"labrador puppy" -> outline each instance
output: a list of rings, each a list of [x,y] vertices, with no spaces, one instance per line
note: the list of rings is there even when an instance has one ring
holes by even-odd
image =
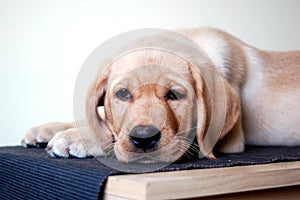
[[[31,128],[26,134],[21,143],[26,146],[42,143],[48,143],[46,150],[51,156],[66,157],[73,156],[77,157],[98,156],[112,154],[116,156],[119,161],[130,162],[138,161],[146,155],[148,160],[155,162],[171,162],[179,159],[192,150],[208,158],[215,158],[214,152],[234,153],[243,151],[245,144],[254,145],[284,145],[289,146],[300,145],[300,133],[299,129],[300,119],[300,51],[277,52],[263,51],[248,45],[231,35],[219,30],[210,28],[198,28],[200,29],[180,30],[178,32],[191,39],[205,51],[198,58],[203,60],[201,66],[197,66],[187,60],[168,52],[152,49],[143,49],[131,52],[116,59],[112,63],[104,72],[99,74],[91,86],[86,102],[86,119],[76,123],[51,123]]]

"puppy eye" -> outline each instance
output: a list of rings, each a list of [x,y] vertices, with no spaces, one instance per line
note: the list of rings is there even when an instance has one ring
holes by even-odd
[[[167,94],[166,93],[166,98],[169,100],[179,100],[185,98],[185,94],[183,94],[175,90],[169,90]]]
[[[129,91],[128,89],[124,88],[121,89],[115,93],[115,96],[119,99],[124,101],[128,100],[132,98],[132,96]]]

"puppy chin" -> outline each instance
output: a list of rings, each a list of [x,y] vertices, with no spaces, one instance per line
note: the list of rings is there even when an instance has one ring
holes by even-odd
[[[162,163],[166,162],[161,157],[158,152],[157,152],[141,153],[125,151],[120,149],[115,146],[115,154],[117,158],[120,162],[131,163],[138,163],[147,164],[158,163]]]
[[[155,151],[144,153],[145,152],[141,153],[127,151],[116,145],[115,146],[114,151],[117,158],[120,162],[131,163],[140,163],[144,164],[161,163],[171,163],[181,159],[183,155],[183,153],[175,148],[176,144],[172,144],[174,145],[169,145],[165,147],[158,149]]]

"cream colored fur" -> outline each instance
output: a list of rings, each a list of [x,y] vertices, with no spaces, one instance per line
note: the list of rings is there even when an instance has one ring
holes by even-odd
[[[178,32],[194,40],[207,54],[211,61],[222,74],[228,95],[227,109],[232,109],[227,117],[223,132],[213,149],[206,149],[204,139],[209,136],[205,135],[205,125],[197,124],[203,128],[197,134],[200,149],[206,157],[214,158],[213,150],[217,150],[228,153],[244,151],[244,144],[259,145],[300,145],[300,132],[299,128],[300,118],[300,51],[276,52],[259,50],[222,31],[210,28],[198,28],[200,29],[180,30]],[[97,117],[93,110],[96,105],[88,101],[87,105],[88,121],[83,121],[87,134],[79,139],[75,123],[52,123],[36,127],[29,130],[22,141],[23,145],[30,144],[34,145],[41,142],[49,142],[47,149],[50,155],[56,155],[68,158],[69,154],[79,157],[84,157],[92,155],[102,155],[108,153],[112,138],[116,136],[115,129],[109,113],[107,121],[103,116]],[[189,70],[191,78],[196,82],[196,89],[203,100],[201,106],[206,109],[206,92],[198,70],[191,68]],[[119,154],[118,160],[128,162],[131,158],[123,152]],[[129,148],[128,140],[123,140],[118,149],[124,147]],[[115,76],[107,74],[107,77],[118,77],[128,72],[114,72]],[[191,121],[196,120],[197,115],[190,113]],[[101,136],[95,136],[95,132],[100,132],[106,133]],[[209,118],[210,110],[205,110],[205,116]],[[167,156],[159,156],[160,160],[167,159]],[[99,85],[94,85],[95,89],[101,89]],[[110,112],[112,108],[109,105],[106,109]],[[188,73],[186,66],[184,73]],[[99,122],[101,126],[95,126]]]

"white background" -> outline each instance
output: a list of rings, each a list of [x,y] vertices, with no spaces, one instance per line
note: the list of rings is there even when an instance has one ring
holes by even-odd
[[[0,103],[0,146],[9,145],[17,145],[28,128],[32,126],[52,121],[73,121],[73,112],[72,108],[73,100],[73,89],[77,74],[86,57],[100,44],[107,39],[120,33],[139,28],[165,28],[169,29],[198,27],[203,25],[216,27],[228,31],[248,43],[263,49],[277,50],[300,49],[300,0],[180,0],[138,0],[134,1],[126,0],[89,1],[81,0],[0,0],[0,90],[1,94]]]

